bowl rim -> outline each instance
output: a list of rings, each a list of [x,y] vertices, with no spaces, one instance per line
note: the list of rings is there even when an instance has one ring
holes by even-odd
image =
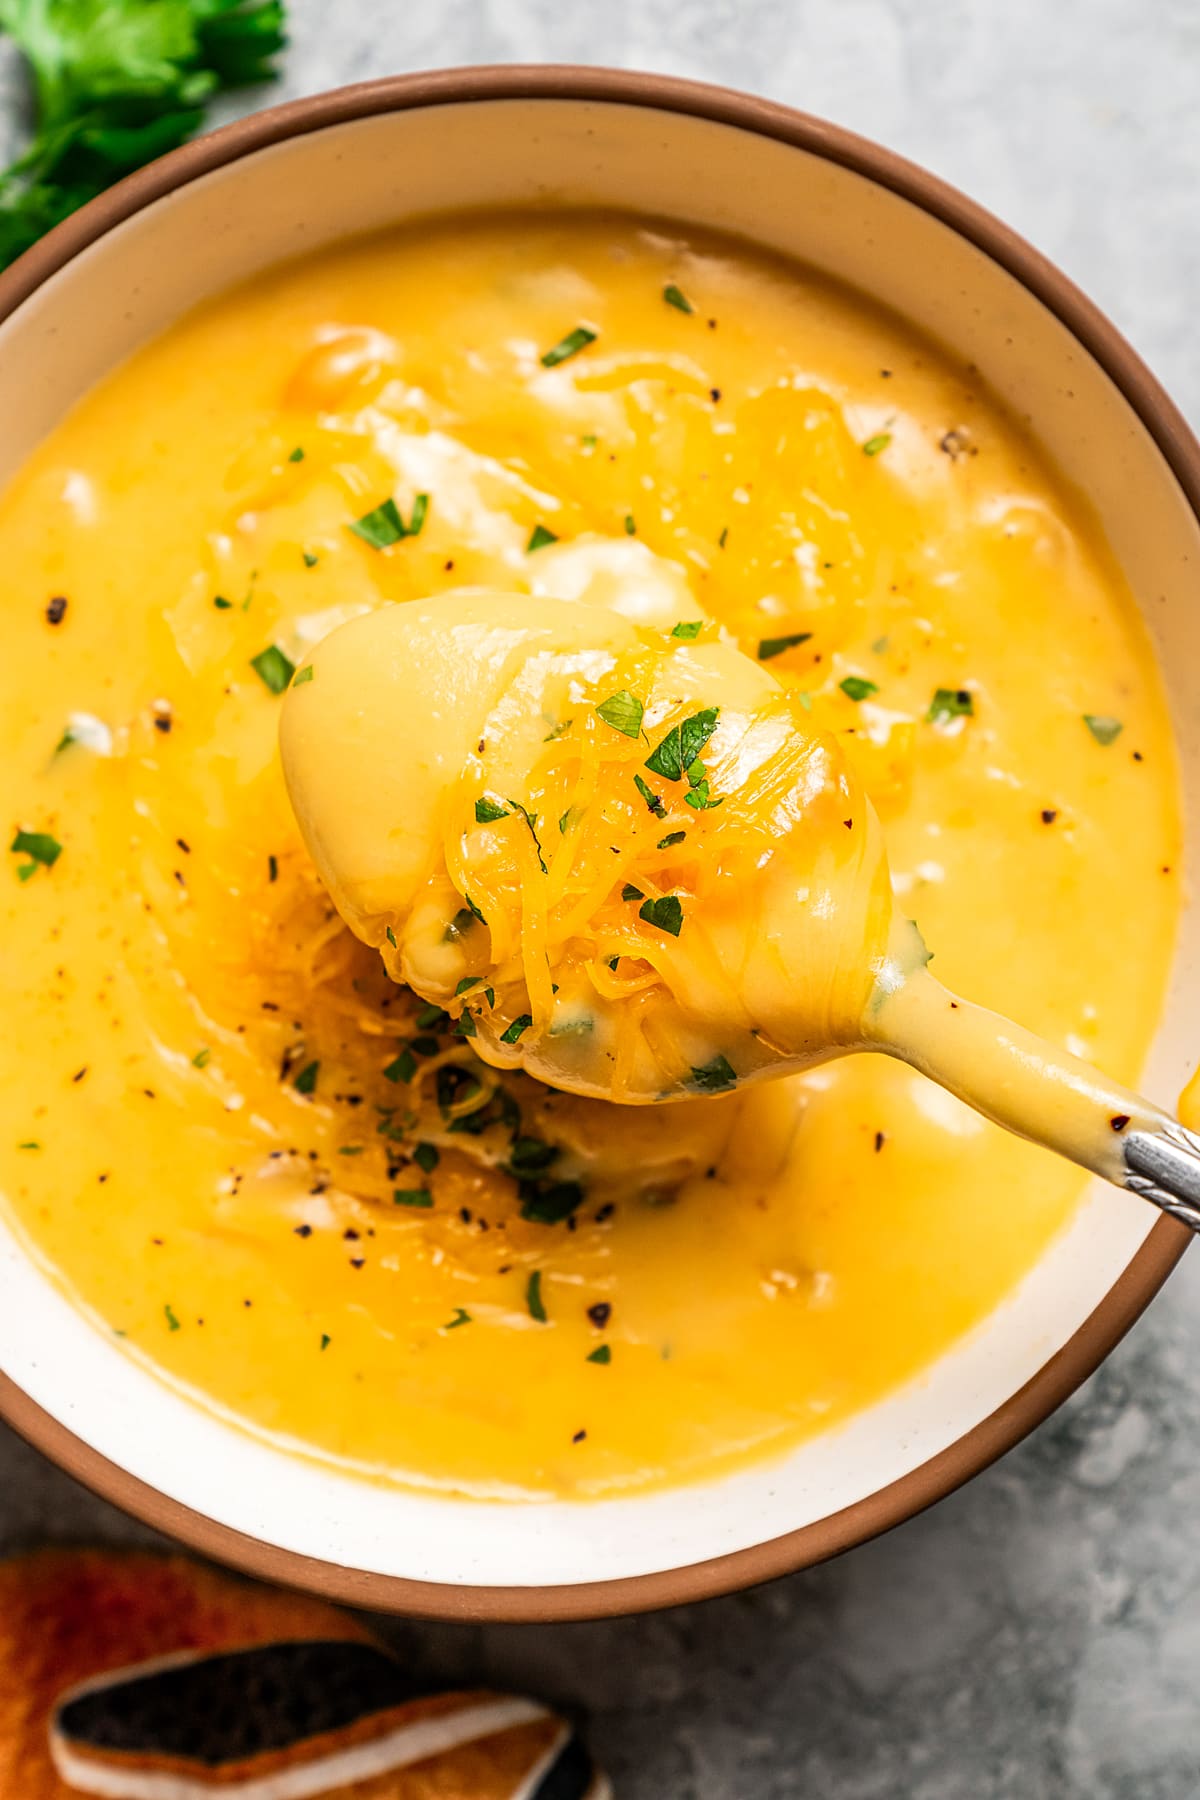
[[[1153,1298],[1192,1239],[1187,1228],[1163,1216],[1086,1322],[1020,1390],[946,1449],[902,1477],[838,1512],[766,1542],[676,1569],[587,1583],[546,1586],[471,1586],[385,1576],[301,1555],[246,1535],[169,1498],[101,1455],[0,1373],[0,1418],[72,1477],[144,1523],[244,1573],[355,1606],[451,1621],[553,1622],[631,1614],[723,1595],[822,1562],[899,1524],[943,1498],[1004,1454],[1047,1417],[1097,1368]],[[947,225],[1002,267],[1050,310],[1104,370],[1148,431],[1200,520],[1200,446],[1173,402],[1116,327],[1056,266],[985,209],[916,163],[841,127],[785,105],[723,87],[660,74],[573,65],[473,65],[387,77],[285,102],[229,124],[159,159],[71,215],[0,276],[0,324],[50,278],[114,227],[168,194],[251,153],[324,128],[397,111],[500,100],[549,100],[634,106],[724,124],[809,152],[866,177]]]

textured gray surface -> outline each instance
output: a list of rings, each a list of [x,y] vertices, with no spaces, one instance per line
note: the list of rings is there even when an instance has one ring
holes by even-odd
[[[592,1714],[594,1741],[625,1800],[1173,1800],[1200,1794],[1200,1527],[1199,1261],[1195,1253],[1099,1376],[1030,1442],[934,1512],[836,1564],[743,1597],[642,1620],[555,1628],[399,1627],[399,1640],[425,1670],[531,1687]],[[1200,256],[1194,204],[1200,181],[1200,9],[1190,0],[678,0],[668,8],[615,0],[445,0],[412,9],[390,0],[291,0],[296,26],[285,86],[290,94],[400,69],[489,60],[577,60],[658,69],[752,88],[844,122],[920,160],[991,206],[1064,266],[1125,328],[1193,420],[1200,419],[1200,336],[1193,325]],[[132,1541],[146,1536],[0,1433],[0,1547],[45,1539]],[[0,57],[0,140],[12,118],[17,88]]]

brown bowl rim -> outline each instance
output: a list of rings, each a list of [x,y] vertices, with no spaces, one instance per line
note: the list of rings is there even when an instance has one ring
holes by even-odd
[[[1071,1339],[1010,1399],[945,1450],[901,1478],[832,1515],[769,1541],[681,1568],[596,1582],[542,1586],[479,1586],[425,1582],[362,1571],[294,1553],[243,1534],[170,1499],[102,1456],[0,1374],[0,1418],[73,1477],[146,1524],[248,1574],[360,1607],[444,1620],[553,1622],[634,1613],[722,1595],[824,1561],[912,1517],[980,1472],[1040,1423],[1095,1370],[1153,1298],[1191,1239],[1186,1227],[1162,1217],[1111,1289]],[[812,115],[730,89],[662,75],[567,65],[471,66],[389,77],[294,100],[232,123],[169,154],[82,208],[0,275],[0,324],[45,281],[113,227],[185,184],[248,154],[312,131],[389,112],[444,104],[501,100],[569,100],[638,106],[726,124],[815,154],[873,180],[946,224],[1004,268],[1051,310],[1107,373],[1153,438],[1200,520],[1200,446],[1157,380],[1105,315],[1056,267],[994,216],[943,181],[888,149]]]

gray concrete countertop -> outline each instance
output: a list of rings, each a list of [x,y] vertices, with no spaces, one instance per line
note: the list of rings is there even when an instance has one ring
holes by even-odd
[[[423,1670],[533,1689],[591,1714],[593,1740],[625,1800],[1187,1800],[1200,1793],[1200,1526],[1200,1318],[1200,1254],[1193,1253],[1142,1322],[1088,1386],[1024,1446],[933,1512],[834,1564],[747,1595],[650,1618],[551,1628],[394,1627],[399,1644]],[[992,208],[1063,266],[1131,336],[1193,422],[1200,422],[1200,335],[1194,322],[1200,278],[1200,9],[1190,0],[678,0],[668,8],[615,0],[439,0],[413,8],[388,0],[290,0],[295,29],[283,89],[289,95],[398,70],[480,61],[560,60],[649,68],[742,86],[829,116],[918,159]],[[0,1550],[45,1540],[135,1542],[149,1537],[0,1431]],[[12,63],[0,55],[0,150],[17,101]]]

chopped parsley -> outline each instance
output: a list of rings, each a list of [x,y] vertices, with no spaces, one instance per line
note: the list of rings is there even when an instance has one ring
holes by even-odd
[[[529,1276],[526,1288],[526,1303],[529,1314],[536,1322],[547,1323],[547,1315],[541,1293],[541,1270],[534,1270]]]
[[[422,1209],[431,1209],[434,1203],[431,1192],[425,1188],[395,1188],[393,1192],[393,1205]]]
[[[36,872],[39,866],[49,869],[55,864],[62,852],[62,844],[49,833],[18,830],[9,846],[11,852],[31,859],[16,870],[21,881],[29,880]]]
[[[541,355],[540,362],[544,368],[553,368],[575,356],[596,340],[598,334],[589,328],[581,325],[569,332],[555,345]]]
[[[288,460],[291,463],[297,463],[303,461],[305,457],[305,452],[303,447],[297,446],[290,454]]]
[[[693,621],[681,621],[675,624],[670,635],[677,639],[689,641],[694,640],[700,635],[704,623],[701,619]]]
[[[476,823],[491,823],[509,816],[508,809],[498,805],[487,796],[475,800],[474,806]]]
[[[602,1344],[589,1353],[585,1359],[589,1363],[601,1365],[608,1365],[611,1361],[611,1349],[609,1345]]]
[[[719,715],[719,707],[709,707],[687,718],[681,724],[671,728],[643,765],[653,772],[673,781],[679,781],[697,760],[714,732]]]
[[[686,830],[679,830],[667,834],[663,839],[659,841],[656,847],[660,850],[668,849],[684,841],[686,837]]]
[[[419,1030],[423,1031],[436,1030],[441,1030],[448,1017],[442,1009],[434,1003],[428,1003],[419,1011],[415,1022]]]
[[[529,830],[535,849],[540,869],[543,874],[549,873],[542,854],[541,844],[537,831],[538,815],[532,813],[520,802],[510,797],[509,803],[512,808],[522,816]]]
[[[542,548],[559,541],[557,535],[539,523],[534,526],[526,547],[527,553],[532,553]]]
[[[974,717],[974,699],[972,693],[965,689],[952,690],[940,687],[935,693],[926,716],[928,721],[936,724],[946,722],[958,717]]]
[[[871,650],[875,653],[881,655],[885,654],[889,651],[890,643],[889,638],[885,635],[874,640],[871,646]]]
[[[320,1349],[322,1352],[326,1350],[332,1341],[330,1335],[326,1333],[322,1333],[320,1339]]]
[[[459,997],[477,985],[483,977],[477,976],[465,976],[457,984],[455,990],[455,998]]]
[[[582,808],[573,805],[559,817],[558,824],[559,835],[565,835],[578,821],[582,814]]]
[[[1084,714],[1082,719],[1097,742],[1103,746],[1110,746],[1123,730],[1123,722],[1111,716]]]
[[[382,1072],[385,1079],[393,1083],[410,1082],[416,1070],[416,1060],[412,1051],[406,1048],[400,1051],[394,1060],[386,1066]]]
[[[316,1089],[320,1065],[318,1061],[312,1061],[305,1066],[295,1078],[293,1085],[296,1091],[305,1095],[312,1095]]]
[[[585,1189],[580,1183],[568,1181],[549,1182],[529,1181],[521,1184],[522,1203],[520,1216],[527,1221],[550,1225],[562,1223],[575,1213],[585,1198]]]
[[[888,432],[883,432],[872,436],[861,447],[864,455],[871,457],[876,456],[885,450],[892,443],[892,434]]]
[[[856,676],[848,676],[839,683],[840,690],[853,701],[859,702],[878,692],[878,684],[868,679]]]
[[[812,638],[812,632],[804,631],[771,638],[766,638],[759,641],[756,658],[761,661],[770,660]]]
[[[173,1332],[180,1330],[180,1322],[171,1305],[168,1303],[164,1305],[164,1314],[169,1332]]]
[[[639,917],[650,925],[678,938],[683,920],[682,908],[678,897],[674,895],[666,895],[657,900],[646,900],[639,910]]]
[[[213,603],[214,607],[218,610],[231,610],[234,603],[223,595],[218,594],[214,596]]]
[[[278,645],[272,643],[251,659],[251,666],[271,693],[278,695],[286,690],[295,673],[295,665]]]
[[[441,1328],[445,1331],[449,1331],[469,1323],[473,1322],[472,1316],[465,1308],[459,1307],[455,1309],[453,1317]]]
[[[621,897],[624,902],[644,899],[644,892],[633,884],[627,883],[622,887]]]
[[[515,1044],[527,1029],[531,1027],[533,1021],[531,1014],[525,1013],[515,1018],[501,1035],[500,1042],[507,1045]]]
[[[474,1016],[469,1010],[463,1012],[454,1029],[454,1035],[463,1038],[473,1038],[478,1034]]]
[[[630,738],[637,738],[641,731],[644,709],[642,701],[627,690],[622,690],[597,705],[595,710],[600,718],[618,732]]]
[[[627,513],[624,517],[623,523],[625,534],[631,536],[636,535],[637,529],[636,521],[632,513]]]
[[[703,1092],[718,1092],[736,1086],[737,1075],[724,1055],[719,1053],[707,1063],[691,1069],[689,1085]]]
[[[574,719],[567,719],[554,726],[543,740],[544,743],[555,741],[563,735],[570,727]]]
[[[437,1166],[440,1160],[440,1153],[436,1146],[427,1142],[419,1142],[413,1150],[413,1159],[421,1170],[427,1174],[431,1173]]]
[[[409,522],[405,523],[394,498],[390,497],[380,505],[350,524],[349,529],[374,548],[385,549],[407,537],[419,535],[425,522],[430,502],[429,494],[420,493],[415,496]]]
[[[297,687],[312,681],[314,678],[315,670],[313,664],[308,664],[298,672],[292,685]]]
[[[650,812],[655,816],[661,818],[666,816],[666,808],[662,798],[655,794],[640,774],[634,774],[634,782],[638,792],[644,801]]]
[[[211,1049],[207,1047],[203,1047],[191,1058],[192,1066],[200,1070],[204,1069],[208,1064],[211,1059]]]
[[[391,947],[397,948],[397,940],[393,928],[389,925],[385,931],[385,936],[387,941]]]
[[[310,569],[318,565],[319,559],[318,555],[312,552],[304,551],[302,554],[302,559],[305,567]]]
[[[694,309],[691,303],[678,286],[672,283],[667,285],[663,288],[662,297],[665,303],[686,314],[693,314]]]

